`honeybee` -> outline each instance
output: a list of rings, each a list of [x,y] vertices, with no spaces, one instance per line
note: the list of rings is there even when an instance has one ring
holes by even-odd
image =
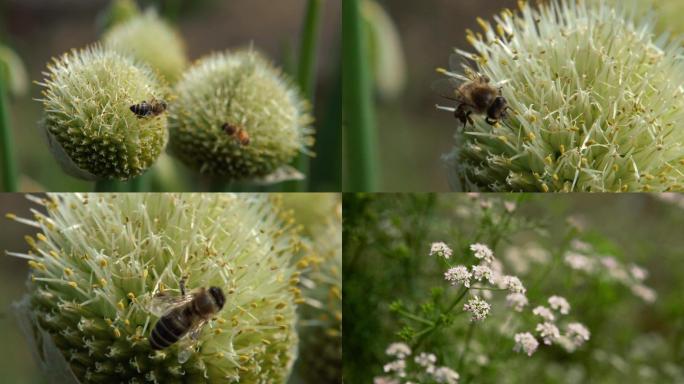
[[[137,118],[142,118],[152,116],[157,116],[161,114],[166,111],[167,107],[167,103],[162,100],[156,100],[154,97],[150,102],[144,101],[138,104],[131,105],[130,110],[135,114]]]
[[[443,97],[457,102],[458,104],[456,108],[437,106],[440,109],[454,112],[455,117],[466,126],[467,123],[474,124],[471,114],[481,115],[485,115],[485,121],[491,125],[496,125],[499,121],[507,116],[507,112],[510,108],[506,99],[501,92],[501,88],[496,88],[490,83],[490,79],[486,76],[478,74],[471,74],[472,79],[459,84],[457,80],[453,78],[439,80],[433,84],[433,88]]]
[[[225,297],[220,287],[199,288],[188,294],[185,291],[185,277],[180,282],[180,296],[173,296],[163,293],[154,296],[149,306],[150,312],[160,317],[152,330],[149,340],[152,350],[161,350],[177,343],[181,345],[178,357],[180,363],[186,362],[194,351],[194,344],[198,341],[200,333],[209,320],[221,310],[225,303]]]
[[[221,128],[227,134],[231,136],[237,140],[242,146],[247,146],[250,142],[250,136],[242,125],[226,123],[224,123]]]

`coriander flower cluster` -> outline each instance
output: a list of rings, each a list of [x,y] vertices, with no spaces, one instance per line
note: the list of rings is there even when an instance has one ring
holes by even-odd
[[[604,276],[625,286],[636,296],[648,303],[653,303],[657,297],[656,291],[643,283],[648,276],[648,270],[638,265],[634,264],[626,265],[612,256],[602,255],[597,255],[595,249],[589,244],[578,240],[571,243],[571,249],[564,256],[564,261],[567,266],[576,271],[589,275],[595,275]]]
[[[541,341],[545,345],[549,345],[557,344],[564,348],[567,352],[572,352],[590,339],[590,333],[586,327],[580,323],[576,322],[570,322],[564,325],[560,324],[563,328],[565,332],[561,332],[558,322],[562,317],[569,314],[570,310],[570,305],[566,299],[560,296],[553,295],[548,298],[548,306],[539,305],[532,310],[532,314],[540,320],[535,327],[535,331]],[[530,332],[522,332],[514,335],[513,339],[515,343],[513,350],[516,352],[522,352],[530,356],[536,351],[540,344],[539,340]]]
[[[422,352],[411,359],[412,353],[413,352],[407,344],[400,342],[389,344],[385,352],[393,360],[383,366],[384,376],[379,376],[374,378],[374,384],[412,384],[428,382],[433,382],[447,384],[458,384],[460,376],[457,372],[446,366],[437,366],[437,358],[435,354],[427,352]]]
[[[684,115],[684,61],[680,59],[684,51],[679,43],[657,36],[649,19],[632,17],[627,7],[614,7],[607,1],[552,0],[535,6],[521,1],[519,11],[505,10],[494,18],[494,24],[478,19],[483,32],[466,31],[474,52],[457,51],[455,63],[466,60],[473,63],[474,70],[456,66],[439,72],[459,82],[469,81],[475,71],[490,78],[495,86],[499,86],[513,111],[497,125],[491,126],[480,117],[456,134],[456,146],[445,158],[450,171],[450,181],[453,189],[503,191],[585,191],[600,192],[633,191],[681,191],[684,187],[684,133],[681,125]]]

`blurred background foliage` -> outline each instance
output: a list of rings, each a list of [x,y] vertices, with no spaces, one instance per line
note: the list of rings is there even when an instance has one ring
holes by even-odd
[[[305,18],[307,0],[289,0],[285,1],[253,0],[224,1],[214,0],[138,0],[137,4],[143,8],[154,7],[178,28],[185,41],[187,52],[191,61],[211,52],[254,45],[294,78],[296,78],[299,38]],[[15,55],[10,58],[15,63],[17,57],[22,61],[29,81],[41,80],[46,66],[50,59],[74,48],[81,48],[98,40],[102,29],[107,21],[103,14],[109,5],[110,0],[0,0],[0,45],[11,48]],[[312,159],[309,186],[312,191],[339,191],[341,187],[341,132],[339,113],[341,98],[339,45],[341,40],[340,23],[340,0],[324,1],[319,46],[315,98],[316,157]],[[13,92],[10,102],[10,123],[15,144],[13,148],[20,174],[20,191],[51,191],[92,190],[92,184],[69,177],[61,170],[49,152],[44,134],[37,126],[42,113],[41,104],[33,99],[40,98],[40,86],[24,81],[29,92]],[[153,168],[157,175],[151,186],[152,190],[171,189],[175,191],[196,190],[201,188],[189,170],[169,156],[162,156]],[[11,56],[0,48],[0,58]]]
[[[344,375],[346,382],[367,383],[382,375],[382,365],[390,361],[384,352],[389,343],[401,340],[397,335],[402,325],[388,307],[398,298],[412,306],[429,300],[432,286],[450,290],[442,278],[443,269],[435,258],[427,256],[432,242],[443,241],[454,247],[456,264],[463,245],[457,242],[480,231],[479,222],[471,212],[481,210],[479,201],[510,201],[519,204],[513,216],[519,223],[516,230],[505,235],[494,251],[509,271],[519,276],[527,288],[532,308],[553,294],[565,296],[572,306],[571,317],[587,326],[591,332],[591,340],[571,355],[556,347],[541,348],[531,357],[511,352],[513,341],[495,342],[496,325],[507,310],[495,304],[492,314],[474,336],[490,362],[467,370],[478,374],[467,382],[490,383],[518,383],[531,381],[549,383],[615,383],[628,382],[651,383],[684,382],[684,257],[684,241],[679,230],[684,223],[684,205],[680,196],[677,203],[665,201],[662,196],[645,194],[613,195],[506,195],[486,194],[477,199],[463,194],[393,194],[389,195],[347,194],[344,199],[343,251]],[[634,296],[627,287],[599,277],[583,277],[567,268],[556,267],[539,285],[535,283],[544,272],[545,265],[530,263],[526,272],[516,270],[509,251],[515,247],[524,255],[533,245],[546,251],[548,257],[561,257],[553,254],[568,233],[569,222],[584,228],[577,238],[592,245],[596,254],[611,255],[628,267],[632,262],[646,268],[650,274],[644,283],[657,291],[658,299],[651,305]],[[425,349],[416,352],[436,352],[439,361],[459,352],[466,326],[454,325],[451,331],[434,336]]]
[[[35,228],[5,219],[5,215],[10,212],[22,217],[32,217],[29,210],[42,208],[31,202],[22,193],[0,193],[0,221],[3,229],[0,233],[0,338],[5,344],[0,350],[0,383],[33,384],[52,383],[45,379],[36,363],[29,345],[21,331],[11,305],[20,300],[25,293],[29,269],[25,260],[5,255],[5,250],[25,252],[28,248],[23,236],[36,234]],[[304,243],[299,258],[317,259],[309,268],[301,269],[308,284],[304,289],[306,298],[325,298],[331,286],[339,291],[341,283],[341,195],[336,193],[290,193],[270,195],[277,206],[292,217]],[[300,343],[298,360],[293,370],[288,384],[341,383],[341,338],[339,330],[333,334],[320,324],[327,324],[326,320],[336,316],[341,317],[339,294],[330,300],[322,301],[323,305],[312,312],[307,304],[300,305],[299,324],[300,339],[308,341]],[[316,366],[300,362],[309,362],[317,360]],[[332,373],[337,380],[325,379]],[[336,272],[327,276],[327,271]],[[339,318],[335,327],[339,329]],[[311,336],[316,336],[316,340],[311,340]],[[322,295],[316,290],[323,290]]]

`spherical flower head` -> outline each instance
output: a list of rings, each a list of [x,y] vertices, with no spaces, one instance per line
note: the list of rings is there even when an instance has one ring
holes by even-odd
[[[401,342],[397,342],[389,345],[385,352],[388,356],[392,356],[400,359],[404,359],[409,356],[410,356],[412,352],[410,347],[406,344]]]
[[[549,308],[542,306],[537,306],[537,307],[533,309],[533,314],[540,317],[545,320],[551,322],[555,321],[555,317],[553,313]]]
[[[469,288],[470,286],[470,280],[472,275],[465,266],[458,266],[449,269],[444,275],[445,280],[449,282],[453,285],[461,284]]]
[[[431,244],[430,256],[434,256],[434,255],[448,259],[452,256],[453,252],[451,248],[446,244],[443,242],[435,242]]]
[[[558,311],[563,315],[565,315],[569,314],[570,309],[570,305],[568,301],[564,298],[559,296],[554,295],[554,296],[549,297],[548,302],[552,309]]]
[[[524,351],[523,352],[530,356],[538,349],[539,343],[533,335],[528,332],[523,333],[519,333],[514,336],[515,345],[513,350],[516,352]]]
[[[472,297],[464,306],[464,311],[471,313],[471,322],[479,321],[483,321],[488,315],[491,308],[491,305],[478,297]]]
[[[474,256],[479,259],[481,259],[484,263],[488,264],[492,263],[494,259],[494,255],[492,250],[485,244],[476,243],[470,245],[470,250],[474,252]]]
[[[66,171],[74,176],[89,180],[104,179],[116,179],[125,180],[141,174],[152,165],[165,147],[167,139],[167,121],[165,113],[140,119],[131,111],[130,107],[143,101],[164,100],[164,93],[155,75],[147,68],[120,54],[97,46],[88,48],[68,53],[48,65],[47,77],[41,85],[45,87],[42,100],[45,113],[44,123],[51,149]]]
[[[217,53],[202,58],[186,71],[176,86],[177,99],[170,111],[170,147],[173,154],[191,168],[204,174],[238,180],[259,178],[264,177],[287,165],[301,152],[308,154],[313,141],[308,103],[304,101],[295,85],[258,52],[251,50]]]
[[[524,307],[528,305],[528,299],[524,294],[520,293],[509,293],[506,298],[507,305],[517,312],[523,312]]]
[[[482,20],[483,33],[468,31],[467,38],[474,48],[474,53],[458,51],[458,55],[476,62],[476,71],[489,78],[495,87],[499,87],[511,110],[498,124],[492,126],[479,116],[458,135],[456,147],[446,158],[454,176],[452,183],[454,188],[499,191],[545,191],[592,192],[682,190],[684,183],[684,132],[681,128],[684,112],[684,62],[680,58],[683,51],[678,42],[667,42],[654,38],[653,27],[648,20],[634,21],[625,7],[613,8],[604,1],[553,1],[535,7],[523,1],[517,13],[506,10],[496,17],[494,26]],[[462,68],[454,67],[445,72],[449,77],[465,81],[473,78]]]
[[[39,351],[54,350],[80,382],[182,382],[205,383],[228,382],[286,382],[297,348],[295,303],[300,299],[296,271],[291,260],[299,242],[266,197],[210,194],[96,194],[92,195],[62,194],[40,202],[47,213],[36,213],[35,221],[28,222],[40,230],[36,237],[27,237],[30,253],[15,255],[29,259],[31,269],[28,296],[19,307],[32,339]],[[179,361],[179,353],[186,350],[181,341],[159,351],[152,350],[149,337],[159,318],[151,309],[153,298],[162,292],[173,297],[179,295],[179,282],[186,274],[188,291],[203,287],[218,286],[225,294],[225,305],[200,332],[197,344],[186,362]],[[40,354],[45,359],[56,358]]]
[[[501,285],[503,285],[503,288],[508,289],[512,293],[518,293],[525,294],[526,290],[523,285],[519,278],[515,276],[505,275],[501,280]]]
[[[580,323],[573,322],[568,324],[566,328],[566,335],[574,344],[576,348],[582,345],[590,339],[590,333],[588,329],[584,325]]]
[[[536,331],[539,332],[540,336],[543,340],[544,344],[548,345],[552,345],[555,340],[560,336],[560,332],[556,325],[552,323],[548,322],[543,322],[536,325]]]
[[[448,367],[440,367],[434,370],[433,376],[434,380],[438,383],[453,384],[458,384],[460,376],[457,372],[452,369]]]
[[[482,281],[482,279],[484,279],[491,283],[492,283],[492,271],[488,266],[484,265],[474,265],[472,268],[472,275],[474,279],[478,281]]]
[[[170,83],[176,82],[181,76],[187,65],[187,59],[183,42],[179,34],[153,11],[148,11],[143,14],[129,19],[114,26],[103,35],[103,43],[109,49],[122,53],[148,65],[155,70]]]

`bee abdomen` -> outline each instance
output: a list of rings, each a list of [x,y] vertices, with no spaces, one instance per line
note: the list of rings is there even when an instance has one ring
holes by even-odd
[[[176,314],[169,314],[169,315],[162,317],[157,323],[153,329],[149,340],[152,348],[156,350],[160,350],[168,347],[176,342],[186,334],[191,324],[183,316],[179,316]]]
[[[138,117],[144,117],[149,115],[152,114],[152,110],[151,105],[144,101],[143,102],[139,104],[135,104],[130,106],[130,110]]]

